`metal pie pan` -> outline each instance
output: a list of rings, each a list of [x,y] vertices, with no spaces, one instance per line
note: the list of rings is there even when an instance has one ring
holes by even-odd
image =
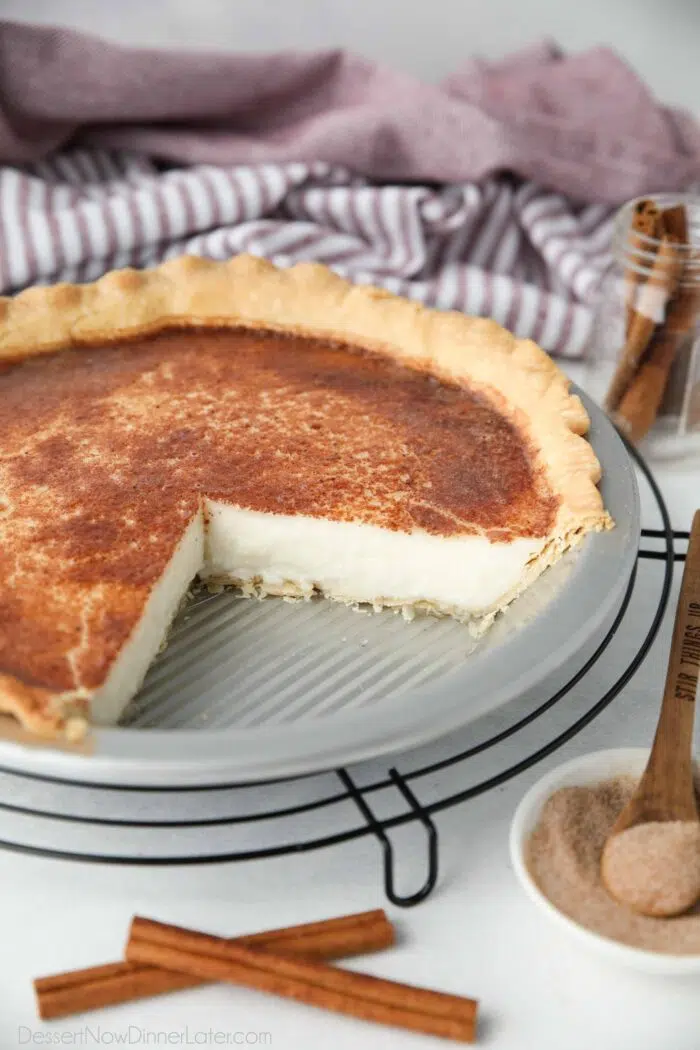
[[[472,639],[466,626],[425,616],[406,624],[391,611],[366,616],[325,600],[294,604],[276,598],[258,602],[226,592],[199,602],[178,617],[167,648],[150,670],[144,686],[119,727],[95,729],[91,754],[0,741],[0,767],[77,782],[130,786],[179,787],[252,782],[308,774],[418,747],[454,731],[510,702],[547,679],[602,638],[621,604],[634,567],[640,534],[639,502],[633,465],[618,435],[600,410],[582,395],[591,417],[590,439],[603,468],[602,494],[617,527],[609,532],[588,537],[582,546],[544,574],[499,620],[481,642]]]

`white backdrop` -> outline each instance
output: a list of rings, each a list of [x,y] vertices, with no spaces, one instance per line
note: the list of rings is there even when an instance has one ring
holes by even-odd
[[[602,43],[615,46],[646,79],[664,101],[679,103],[700,113],[700,2],[696,0],[495,0],[116,0],[0,0],[1,16],[20,20],[69,24],[125,42],[147,45],[213,46],[245,50],[346,46],[434,81],[453,70],[470,54],[497,56],[547,35],[571,50]]]

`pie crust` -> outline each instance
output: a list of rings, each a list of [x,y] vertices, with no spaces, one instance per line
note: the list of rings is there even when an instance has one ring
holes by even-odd
[[[224,263],[182,256],[150,271],[123,270],[110,273],[93,284],[32,288],[13,298],[0,299],[0,371],[24,359],[70,348],[93,348],[172,330],[236,328],[314,338],[381,355],[406,367],[479,394],[512,423],[533,451],[536,467],[557,501],[556,516],[536,575],[588,532],[612,526],[597,487],[601,469],[591,445],[584,439],[590,422],[580,399],[570,392],[568,380],[535,342],[518,339],[493,321],[433,310],[372,287],[353,286],[318,264],[300,264],[284,271],[252,256],[238,256]],[[27,684],[0,669],[0,710],[12,714],[37,735],[76,737],[84,733],[90,697],[59,698],[49,690]]]

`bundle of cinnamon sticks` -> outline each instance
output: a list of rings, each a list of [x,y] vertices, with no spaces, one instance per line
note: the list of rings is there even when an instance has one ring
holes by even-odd
[[[689,250],[688,219],[684,204],[661,208],[651,199],[638,201],[632,214],[626,249],[625,285],[627,293],[624,345],[606,397],[605,407],[622,432],[635,443],[645,436],[657,418],[672,368],[682,346],[694,329],[700,301],[700,282],[697,275],[697,262]]]
[[[395,930],[382,909],[227,940],[140,917],[133,918],[123,961],[38,979],[34,983],[40,1018],[48,1020],[194,986],[207,981],[220,981],[256,989],[361,1019],[463,1042],[474,1042],[478,1005],[475,1000],[390,981],[329,965],[330,961],[392,946]]]

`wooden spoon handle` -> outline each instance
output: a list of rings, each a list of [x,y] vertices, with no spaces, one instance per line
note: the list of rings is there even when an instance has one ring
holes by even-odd
[[[693,727],[700,661],[700,511],[695,511],[674,626],[662,706],[649,763],[642,783],[648,798],[646,819],[662,819],[671,801],[679,819],[697,819],[697,807],[691,784]],[[659,786],[659,813],[653,812]]]

